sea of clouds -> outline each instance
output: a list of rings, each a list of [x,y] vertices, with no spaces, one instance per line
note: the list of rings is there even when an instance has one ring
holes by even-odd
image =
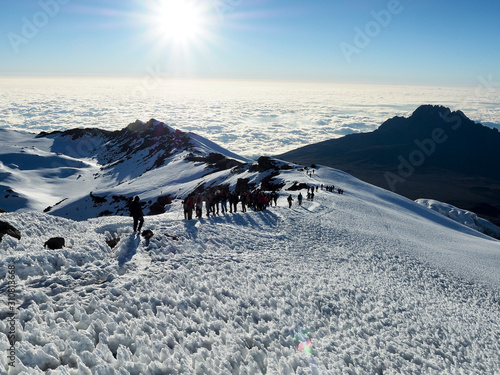
[[[349,85],[345,84],[249,81],[221,81],[209,80],[185,81],[160,79],[153,72],[141,79],[68,78],[0,78],[0,128],[20,129],[32,132],[60,130],[81,127],[95,127],[117,131],[137,119],[144,121],[154,118],[182,130],[195,132],[243,156],[276,155],[309,144],[353,133],[372,131],[389,118],[396,116],[408,116],[421,104],[438,104],[462,111],[471,119],[489,126],[500,128],[500,90],[480,85],[476,88],[453,88],[377,85]]]

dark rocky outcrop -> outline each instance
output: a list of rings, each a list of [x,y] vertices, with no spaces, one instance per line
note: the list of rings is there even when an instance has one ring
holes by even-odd
[[[282,189],[285,185],[287,183],[283,182],[279,182],[274,179],[279,176],[279,172],[275,171],[273,171],[267,176],[262,179],[260,188],[264,191],[278,191]]]
[[[294,182],[293,185],[286,189],[288,191],[298,191],[304,189],[309,189],[309,187],[307,184],[303,183]]]
[[[148,229],[148,230],[141,231],[143,232],[141,234],[143,238],[144,236],[146,246],[149,245],[150,239],[154,236],[154,232],[153,231]]]
[[[208,168],[214,169],[213,172],[225,170],[240,166],[244,163],[239,162],[236,160],[228,158],[222,154],[216,153],[209,153],[209,156],[196,156],[192,154],[186,157],[185,160],[195,162],[199,162],[206,163]]]
[[[247,178],[238,178],[234,191],[238,194],[240,194],[249,191],[253,191],[256,187],[255,183],[249,182],[251,181]]]
[[[21,240],[21,232],[9,223],[2,221],[0,221],[0,243],[2,240],[4,235],[8,235],[19,240]]]
[[[119,243],[120,239],[119,237],[113,237],[113,238],[106,240],[106,244],[112,249]]]
[[[90,192],[90,196],[95,205],[97,205],[102,204],[107,202],[107,201],[106,197],[102,197],[96,196],[92,193],[94,192]]]
[[[265,156],[260,156],[257,161],[257,164],[252,165],[252,167],[248,170],[251,172],[264,172],[270,170],[278,170],[279,168],[277,162],[269,157]]]
[[[169,195],[164,195],[166,196],[161,196],[157,198],[156,202],[153,203],[150,207],[150,209],[148,215],[158,215],[162,214],[166,212],[165,207],[173,202],[173,198]]]
[[[52,250],[61,249],[65,246],[65,239],[61,237],[55,237],[51,238],[44,243],[44,247],[47,247]]]

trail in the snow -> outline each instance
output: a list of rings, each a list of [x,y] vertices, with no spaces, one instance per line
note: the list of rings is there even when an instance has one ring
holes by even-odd
[[[500,350],[500,310],[495,299],[498,293],[442,269],[439,264],[430,262],[423,251],[413,249],[419,238],[404,232],[413,222],[404,215],[393,219],[389,206],[380,203],[376,195],[346,189],[345,196],[319,190],[313,202],[304,200],[302,208],[295,202],[290,210],[283,195],[278,206],[265,211],[229,214],[189,221],[173,219],[177,214],[149,217],[144,226],[155,233],[147,247],[143,239],[131,234],[128,218],[107,218],[68,227],[66,234],[72,236],[73,247],[57,252],[46,252],[34,238],[28,245],[32,250],[11,252],[17,261],[24,301],[19,319],[18,356],[30,374],[43,374],[59,368],[75,373],[184,374],[356,374],[411,373],[420,374],[491,373],[500,368],[497,355]],[[22,221],[22,228],[37,234],[36,221],[37,214]],[[104,238],[116,234],[122,238],[113,252],[105,245]]]

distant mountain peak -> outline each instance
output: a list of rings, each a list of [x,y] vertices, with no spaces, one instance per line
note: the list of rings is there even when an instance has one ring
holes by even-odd
[[[452,111],[443,105],[421,105],[408,117],[397,116],[387,120],[375,131],[368,133],[359,133],[306,146],[277,156],[278,158],[295,161],[304,164],[321,164],[341,169],[375,185],[395,191],[412,199],[428,196],[483,215],[496,223],[500,223],[500,215],[492,215],[478,208],[486,204],[489,211],[500,212],[500,200],[497,195],[500,190],[500,165],[494,161],[500,160],[500,133],[496,130],[474,122],[461,111]]]
[[[145,122],[138,120],[130,124],[122,131],[126,131],[131,133],[144,134],[150,134],[154,136],[159,136],[171,133],[176,131],[166,124],[162,122],[155,119],[150,119],[149,121]]]
[[[475,123],[471,120],[461,111],[452,111],[447,107],[439,105],[421,105],[408,117],[397,116],[387,120],[374,132],[411,132],[410,135],[414,136],[418,134],[414,132],[425,131],[427,132],[436,128],[443,128],[447,129],[453,127],[453,130],[473,125],[480,125]]]
[[[442,117],[444,113],[450,113],[451,111],[450,109],[444,106],[440,105],[432,105],[426,104],[428,105],[422,105],[417,108],[410,117],[418,118],[441,117]]]

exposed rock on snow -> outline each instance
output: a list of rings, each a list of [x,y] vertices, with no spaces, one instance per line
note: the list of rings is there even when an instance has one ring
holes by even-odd
[[[141,236],[145,239],[146,245],[147,247],[149,244],[150,240],[154,235],[153,231],[148,229],[143,231],[142,230]]]
[[[65,245],[65,239],[61,237],[55,237],[51,238],[44,243],[44,247],[46,247],[52,250],[62,249]]]
[[[8,235],[19,240],[21,240],[21,232],[9,223],[2,221],[0,221],[0,242],[1,242],[4,235]]]
[[[119,237],[113,237],[113,238],[106,240],[107,245],[112,249],[114,249],[118,243],[119,243],[120,239]]]

